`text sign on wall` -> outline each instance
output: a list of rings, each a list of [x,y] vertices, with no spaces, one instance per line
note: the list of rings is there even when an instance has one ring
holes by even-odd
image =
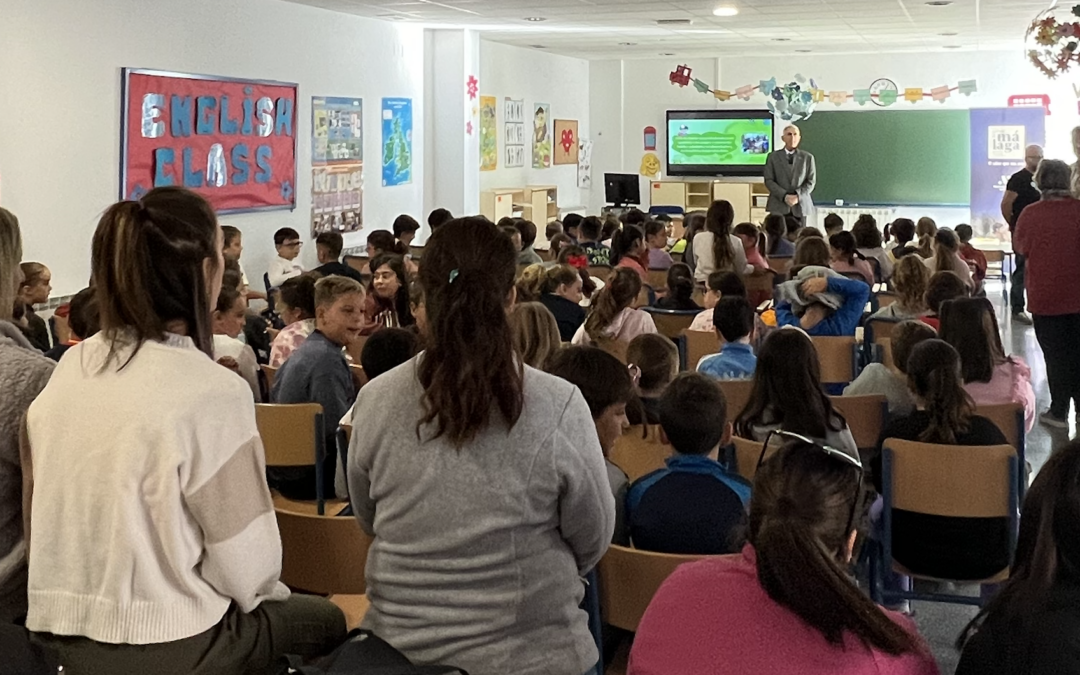
[[[296,156],[297,84],[234,79],[124,68],[124,88],[121,166],[121,199],[136,199],[154,187],[173,185],[187,187],[206,197],[218,212],[295,208]]]

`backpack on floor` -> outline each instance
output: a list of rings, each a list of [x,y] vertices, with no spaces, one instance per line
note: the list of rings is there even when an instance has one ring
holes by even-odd
[[[300,675],[469,675],[466,671],[454,667],[444,666],[415,666],[400,652],[370,631],[358,629],[351,632],[345,642],[330,655],[320,660],[313,666],[291,665],[279,671],[282,675],[289,673]]]

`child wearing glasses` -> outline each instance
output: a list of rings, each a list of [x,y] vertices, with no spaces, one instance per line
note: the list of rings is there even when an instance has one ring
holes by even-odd
[[[298,276],[304,272],[303,268],[297,261],[302,244],[299,233],[295,229],[287,227],[274,232],[274,241],[277,257],[271,261],[267,274],[270,286],[277,289],[287,279]]]
[[[628,675],[732,675],[746,673],[797,673],[801,675],[853,675],[873,672],[885,675],[936,675],[939,671],[929,650],[908,618],[878,608],[847,574],[856,537],[855,522],[862,505],[862,468],[857,456],[780,433],[785,445],[758,468],[754,481],[746,546],[738,556],[714,556],[680,566],[664,583],[653,598],[638,627],[627,670]]]
[[[736,553],[740,550],[746,522],[746,508],[750,500],[750,484],[738,475],[728,472],[718,461],[719,449],[730,441],[731,431],[723,392],[715,381],[696,373],[683,373],[673,381],[659,401],[661,439],[674,447],[674,454],[666,460],[666,466],[635,481],[628,491],[626,508],[632,543],[636,548],[670,554],[717,555]]]
[[[585,399],[591,413],[604,457],[611,489],[615,497],[616,511],[616,522],[612,543],[626,546],[629,538],[626,524],[625,504],[629,480],[626,474],[607,458],[618,439],[629,426],[626,406],[635,399],[635,379],[630,370],[615,357],[598,348],[574,346],[562,349],[553,356],[548,365],[548,373],[564,379],[577,386]]]

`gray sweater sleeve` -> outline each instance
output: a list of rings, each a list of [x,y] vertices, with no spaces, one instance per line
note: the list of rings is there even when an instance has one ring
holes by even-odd
[[[615,500],[594,424],[587,405],[580,391],[575,389],[564,410],[552,439],[552,451],[561,486],[559,504],[560,531],[574,555],[580,573],[584,574],[593,568],[606,551],[611,542],[615,526]]]

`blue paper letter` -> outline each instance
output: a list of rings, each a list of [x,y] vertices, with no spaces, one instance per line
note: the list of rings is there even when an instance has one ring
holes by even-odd
[[[243,102],[243,121],[241,131],[242,135],[251,135],[253,130],[254,102],[249,98],[245,98]]]
[[[199,168],[193,168],[192,148],[184,148],[182,152],[184,187],[191,188],[198,188],[202,186],[203,180],[203,171]]]
[[[283,126],[287,130],[285,135],[291,137],[293,134],[293,100],[285,98],[280,98],[277,100],[276,117],[276,134],[281,135]]]
[[[231,161],[234,172],[232,176],[232,181],[234,185],[245,185],[248,181],[250,173],[249,158],[249,150],[246,144],[241,143],[233,147],[231,154]]]
[[[192,128],[192,102],[191,97],[181,97],[177,95],[172,95],[170,115],[171,123],[171,133],[173,137],[190,137]]]
[[[169,171],[169,170],[175,158],[174,150],[170,148],[158,148],[154,150],[154,187],[171,186],[175,184],[174,176]]]
[[[234,135],[238,132],[239,124],[237,120],[229,118],[229,96],[222,96],[221,100],[220,117],[220,129],[222,134],[229,135]]]
[[[264,145],[258,147],[256,151],[256,164],[259,170],[254,177],[255,183],[269,183],[271,176],[271,171],[270,160],[272,156],[272,150],[270,146]]]
[[[196,133],[200,135],[209,135],[215,133],[215,116],[213,113],[217,106],[216,98],[209,96],[199,96],[197,100],[196,108],[197,112],[196,129]]]

